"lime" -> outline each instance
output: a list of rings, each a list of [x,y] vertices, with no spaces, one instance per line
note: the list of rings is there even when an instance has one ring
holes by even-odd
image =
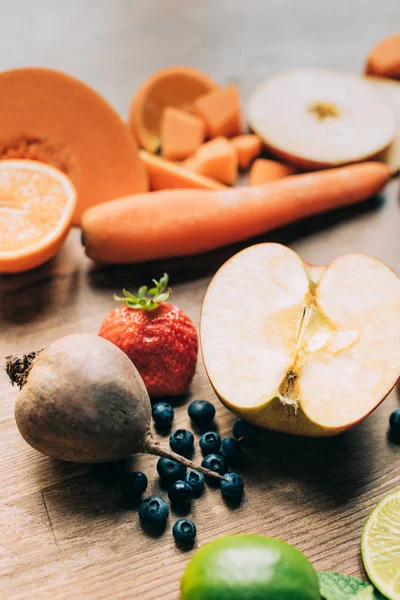
[[[400,596],[400,490],[396,490],[381,500],[371,513],[367,520],[363,530],[361,546],[364,565],[371,582],[390,600],[399,600]]]
[[[319,586],[316,572],[311,564],[299,550],[280,540],[256,535],[232,535],[220,538],[204,546],[194,554],[186,569],[181,582],[181,600],[320,600]]]

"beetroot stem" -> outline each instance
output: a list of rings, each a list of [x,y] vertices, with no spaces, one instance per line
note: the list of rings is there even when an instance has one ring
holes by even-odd
[[[31,352],[29,354],[15,355],[10,355],[6,357],[5,370],[11,381],[12,385],[17,385],[21,389],[26,382],[27,378],[35,360],[42,350]]]
[[[201,472],[206,476],[215,478],[221,480],[225,478],[217,473],[201,466],[197,465],[190,460],[170,450],[165,446],[159,443],[149,434],[146,438],[144,444],[144,451],[150,454],[171,459],[182,464],[188,468]]]

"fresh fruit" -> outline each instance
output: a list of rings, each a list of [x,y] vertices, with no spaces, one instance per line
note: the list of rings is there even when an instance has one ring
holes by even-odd
[[[186,163],[178,164],[168,161],[158,156],[155,156],[143,150],[139,152],[141,159],[146,167],[148,173],[151,191],[157,191],[169,189],[184,189],[221,190],[226,189],[225,185],[211,178],[199,174],[186,167]]]
[[[101,337],[85,334],[76,334],[61,338],[43,350],[25,355],[7,357],[5,369],[13,385],[17,384],[21,390],[15,405],[15,419],[21,435],[35,449],[50,457],[71,462],[97,463],[114,461],[136,453],[147,453],[176,460],[186,467],[197,469],[208,475],[217,476],[212,472],[197,466],[191,461],[178,455],[155,440],[150,429],[151,405],[144,383],[134,365],[118,347]]]
[[[184,479],[187,471],[186,467],[178,462],[167,458],[161,457],[157,463],[157,471],[161,479],[170,484],[178,480]]]
[[[161,497],[157,496],[150,496],[142,501],[139,505],[138,512],[140,520],[146,524],[160,525],[165,523],[168,517],[169,513],[169,509],[167,503]]]
[[[253,160],[261,153],[262,145],[262,141],[259,136],[252,134],[243,134],[235,137],[230,140],[237,153],[239,167],[244,170],[248,168]]]
[[[373,48],[368,57],[365,68],[365,72],[369,74],[392,78],[400,79],[400,33],[386,38],[379,43]]]
[[[236,503],[240,502],[242,498],[244,489],[244,484],[242,478],[238,474],[230,472],[225,474],[224,478],[221,482],[220,487],[222,495],[229,500]]]
[[[121,349],[131,360],[138,370],[151,397],[180,395],[186,392],[194,376],[197,361],[198,341],[196,329],[189,317],[181,310],[166,302],[172,292],[168,287],[168,275],[164,274],[160,281],[153,280],[154,287],[141,286],[136,296],[124,290],[124,297],[115,296],[116,300],[123,302],[124,306],[115,309],[109,313],[103,321],[99,331],[99,336],[109,340]]]
[[[203,426],[208,425],[212,422],[215,416],[215,409],[214,405],[210,402],[205,400],[195,400],[189,404],[188,409],[188,414],[191,420],[197,425]]]
[[[224,475],[227,471],[227,467],[225,459],[221,454],[217,453],[211,453],[205,456],[201,464],[205,468],[220,474],[220,475]]]
[[[233,435],[236,440],[240,442],[241,446],[245,448],[249,447],[253,444],[257,437],[257,428],[253,425],[239,418],[234,424],[232,430]]]
[[[196,552],[187,566],[181,581],[181,600],[320,600],[318,581],[314,568],[301,552],[281,540],[254,535],[233,535],[223,537],[205,545]]]
[[[223,265],[211,281],[203,303],[200,329],[203,357],[208,376],[220,400],[236,414],[254,425],[297,435],[326,436],[340,433],[363,419],[377,407],[395,385],[400,373],[400,280],[392,270],[380,261],[360,254],[339,257],[326,267],[311,267],[305,264],[296,253],[281,244],[265,243],[250,247],[240,252]],[[245,273],[246,285],[238,285]],[[251,299],[251,310],[246,301]]]
[[[264,159],[257,159],[253,164],[249,176],[248,184],[251,186],[265,185],[267,183],[284,178],[295,173],[295,169],[288,165],[274,160]]]
[[[378,156],[379,159],[384,161],[392,171],[398,170],[400,165],[400,81],[380,77],[368,76],[364,78],[381,96],[386,103],[392,108],[396,123],[396,134],[389,147]]]
[[[393,175],[386,165],[376,162],[368,162],[355,165],[289,177],[256,188],[244,187],[221,191],[189,190],[165,190],[157,194],[146,194],[123,198],[89,209],[83,217],[83,237],[87,255],[93,259],[106,263],[128,263],[146,261],[168,257],[190,255],[210,250],[252,237],[306,217],[360,202],[379,192]]]
[[[321,571],[317,573],[319,581],[321,595],[324,600],[346,600],[350,598],[354,600],[361,600],[359,594],[365,590],[370,591],[374,589],[368,583],[358,578],[340,574],[334,571]],[[372,600],[379,597],[372,594],[372,595],[366,597]]]
[[[82,82],[62,72],[43,68],[21,68],[0,72],[0,100],[1,132],[0,159],[31,159],[52,165],[65,173],[71,180],[77,191],[77,203],[73,220],[73,224],[79,224],[82,212],[90,206],[124,195],[148,191],[146,175],[128,128],[116,112],[99,94]]]
[[[70,180],[61,171],[48,165],[29,160],[0,160],[0,273],[27,271],[42,264],[54,256],[62,245],[70,229],[76,205],[76,192]]]
[[[398,600],[400,596],[400,557],[399,550],[400,528],[400,490],[397,490],[384,498],[377,504],[369,516],[363,530],[361,545],[362,555],[364,566],[370,580],[388,600]]]
[[[190,502],[193,498],[193,491],[191,487],[187,482],[182,480],[178,480],[171,485],[168,490],[168,496],[172,504],[177,506],[186,504]]]
[[[194,497],[200,496],[203,491],[205,483],[205,478],[203,474],[197,471],[192,470],[188,470],[186,474],[184,479],[190,486],[192,488]]]
[[[395,134],[395,124],[392,111],[380,97],[361,77],[344,73],[311,68],[293,70],[270,77],[253,93],[248,106],[248,114],[251,127],[263,140],[270,150],[278,156],[304,168],[317,168],[342,165],[367,159],[377,154],[389,145]]]
[[[197,533],[195,524],[190,520],[185,519],[181,519],[176,522],[173,527],[173,535],[177,543],[191,545],[193,544]]]
[[[226,460],[228,464],[236,465],[240,461],[242,454],[240,443],[234,438],[230,437],[227,437],[222,440],[221,445],[220,451]]]
[[[200,438],[199,443],[201,449],[204,455],[207,455],[211,453],[218,453],[221,447],[221,437],[217,432],[213,431],[209,431],[202,434]]]
[[[194,437],[191,431],[184,429],[179,429],[171,433],[169,440],[170,445],[171,449],[178,453],[183,455],[187,455],[193,452],[194,441]]]
[[[237,179],[238,173],[238,159],[236,150],[226,137],[217,137],[201,145],[193,156],[186,162],[186,167],[204,176],[209,177],[228,185],[233,185]]]
[[[160,144],[160,126],[163,112],[166,107],[173,107],[192,112],[195,99],[219,87],[215,81],[202,72],[187,66],[172,66],[158,71],[145,80],[137,90],[130,105],[129,114],[129,125],[140,146],[153,153],[158,151]]]
[[[172,107],[166,107],[163,112],[161,122],[161,146],[162,156],[168,160],[183,160],[198,149],[204,140],[205,128],[203,121],[196,116]]]
[[[396,409],[391,413],[389,421],[390,430],[392,435],[395,439],[400,441],[400,409]]]
[[[146,475],[141,472],[131,472],[123,474],[120,481],[121,490],[124,495],[132,497],[138,497],[142,495],[146,490],[148,485],[148,481]]]
[[[230,85],[223,88],[210,91],[209,93],[201,96],[194,101],[194,111],[204,122],[206,126],[206,134],[212,138],[220,136],[229,137],[236,136],[242,132],[242,118],[239,91],[235,85]]]
[[[168,402],[161,401],[154,404],[152,408],[152,416],[155,423],[159,427],[169,427],[172,423],[174,419],[174,411],[173,407]]]

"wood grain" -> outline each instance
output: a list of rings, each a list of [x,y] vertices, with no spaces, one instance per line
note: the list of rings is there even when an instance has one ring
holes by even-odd
[[[378,7],[361,2],[322,4],[314,0],[300,6],[295,0],[266,3],[260,0],[245,5],[241,2],[160,0],[153,2],[120,0],[70,1],[62,5],[45,0],[38,3],[16,0],[0,21],[0,68],[37,63],[64,69],[94,85],[125,115],[133,88],[148,72],[167,64],[185,62],[204,69],[221,82],[237,81],[245,98],[262,77],[278,69],[301,65],[315,65],[358,70],[371,44],[392,32],[399,12],[397,0],[383,0]],[[177,515],[172,511],[165,533],[156,539],[141,530],[135,508],[124,506],[116,484],[105,485],[94,468],[54,462],[30,449],[19,436],[13,418],[13,406],[17,393],[0,370],[0,596],[9,600],[68,600],[177,600],[180,577],[191,554],[176,549],[170,532]],[[363,575],[359,550],[360,535],[364,520],[377,500],[400,485],[400,448],[387,440],[387,421],[391,410],[400,405],[396,390],[366,421],[338,438],[321,440],[301,439],[265,432],[242,472],[246,486],[245,502],[234,511],[225,505],[218,490],[209,488],[190,512],[198,528],[197,547],[221,535],[238,532],[254,532],[281,537],[302,549],[318,568],[334,569],[355,575]],[[96,333],[104,315],[113,307],[112,293],[125,287],[133,288],[166,270],[171,274],[175,302],[198,323],[200,306],[207,284],[217,268],[244,244],[194,258],[133,267],[102,267],[93,265],[84,255],[77,231],[73,231],[58,258],[28,274],[0,277],[0,356],[44,347],[62,335],[74,332]],[[352,251],[370,253],[400,271],[398,185],[392,182],[383,200],[371,200],[362,206],[307,221],[260,238],[287,243],[309,262],[326,265],[337,255]],[[189,396],[177,402],[175,426],[189,426],[185,403],[192,398],[209,398],[217,406],[217,422],[222,436],[229,433],[235,418],[216,400],[200,361]],[[124,469],[143,469],[150,480],[149,491],[164,494],[155,475],[155,458],[142,456],[125,462]],[[14,40],[18,25],[18,45]]]

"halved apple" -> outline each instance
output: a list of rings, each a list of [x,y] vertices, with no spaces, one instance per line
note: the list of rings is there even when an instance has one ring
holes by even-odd
[[[299,435],[320,436],[335,435],[357,423],[373,411],[392,389],[400,375],[400,280],[392,270],[380,261],[360,254],[340,256],[327,267],[310,267],[294,252],[281,244],[265,243],[250,247],[238,253],[222,266],[211,281],[203,303],[200,328],[202,349],[205,366],[212,385],[222,402],[237,415],[261,427]]]
[[[395,120],[390,107],[372,87],[359,76],[326,70],[309,68],[292,70],[268,77],[253,94],[248,105],[248,116],[251,127],[263,140],[269,149],[278,156],[306,169],[336,166],[368,159],[387,147],[395,135]]]
[[[396,134],[389,147],[380,154],[377,158],[388,165],[393,171],[400,169],[400,81],[390,79],[383,77],[369,76],[365,76],[365,80],[372,85],[392,109],[395,118],[396,126]]]

